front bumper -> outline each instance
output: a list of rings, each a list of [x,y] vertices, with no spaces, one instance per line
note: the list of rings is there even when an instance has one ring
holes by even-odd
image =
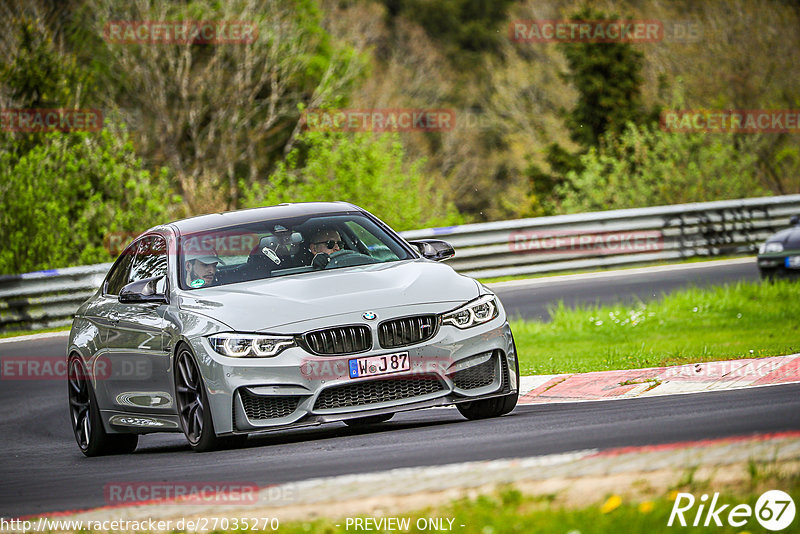
[[[757,259],[757,264],[762,277],[776,278],[787,277],[796,277],[800,276],[800,251],[786,251],[781,253],[774,253],[759,255]]]
[[[369,351],[353,355],[315,356],[299,347],[290,348],[273,358],[226,358],[213,351],[205,338],[196,338],[191,342],[207,386],[216,434],[250,433],[311,425],[360,417],[445,405],[508,394],[518,390],[516,355],[511,331],[502,312],[499,317],[483,325],[464,330],[442,325],[433,338],[421,344],[393,349],[374,348]],[[355,358],[408,352],[410,371],[364,378],[350,378],[348,361]]]

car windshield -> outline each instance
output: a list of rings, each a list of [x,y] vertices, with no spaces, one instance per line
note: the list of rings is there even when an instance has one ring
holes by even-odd
[[[189,290],[235,283],[354,266],[397,261],[413,257],[401,243],[366,216],[359,214],[342,214],[283,219],[274,219],[180,236],[179,245],[179,264],[181,268],[181,287]]]

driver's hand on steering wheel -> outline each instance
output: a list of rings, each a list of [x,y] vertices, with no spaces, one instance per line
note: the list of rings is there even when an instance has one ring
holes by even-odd
[[[324,269],[328,264],[330,260],[330,256],[323,252],[315,254],[312,260],[311,264],[314,269]]]

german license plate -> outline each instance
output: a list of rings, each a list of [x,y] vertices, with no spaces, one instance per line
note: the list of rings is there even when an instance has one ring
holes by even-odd
[[[350,378],[357,378],[388,374],[410,370],[410,361],[407,351],[398,353],[366,357],[349,360],[349,370]]]
[[[800,268],[800,256],[787,256],[785,259],[785,266],[788,268]]]

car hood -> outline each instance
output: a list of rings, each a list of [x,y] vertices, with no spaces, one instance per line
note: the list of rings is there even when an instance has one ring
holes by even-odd
[[[784,246],[785,249],[800,249],[800,228],[796,227],[791,227],[781,231],[768,238],[767,242],[781,242]]]
[[[181,309],[197,312],[222,322],[238,331],[263,331],[300,322],[345,314],[421,304],[466,302],[479,296],[479,286],[476,281],[458,274],[449,266],[424,260],[414,260],[381,264],[375,264],[232,284],[183,292],[179,294],[178,304]]]

